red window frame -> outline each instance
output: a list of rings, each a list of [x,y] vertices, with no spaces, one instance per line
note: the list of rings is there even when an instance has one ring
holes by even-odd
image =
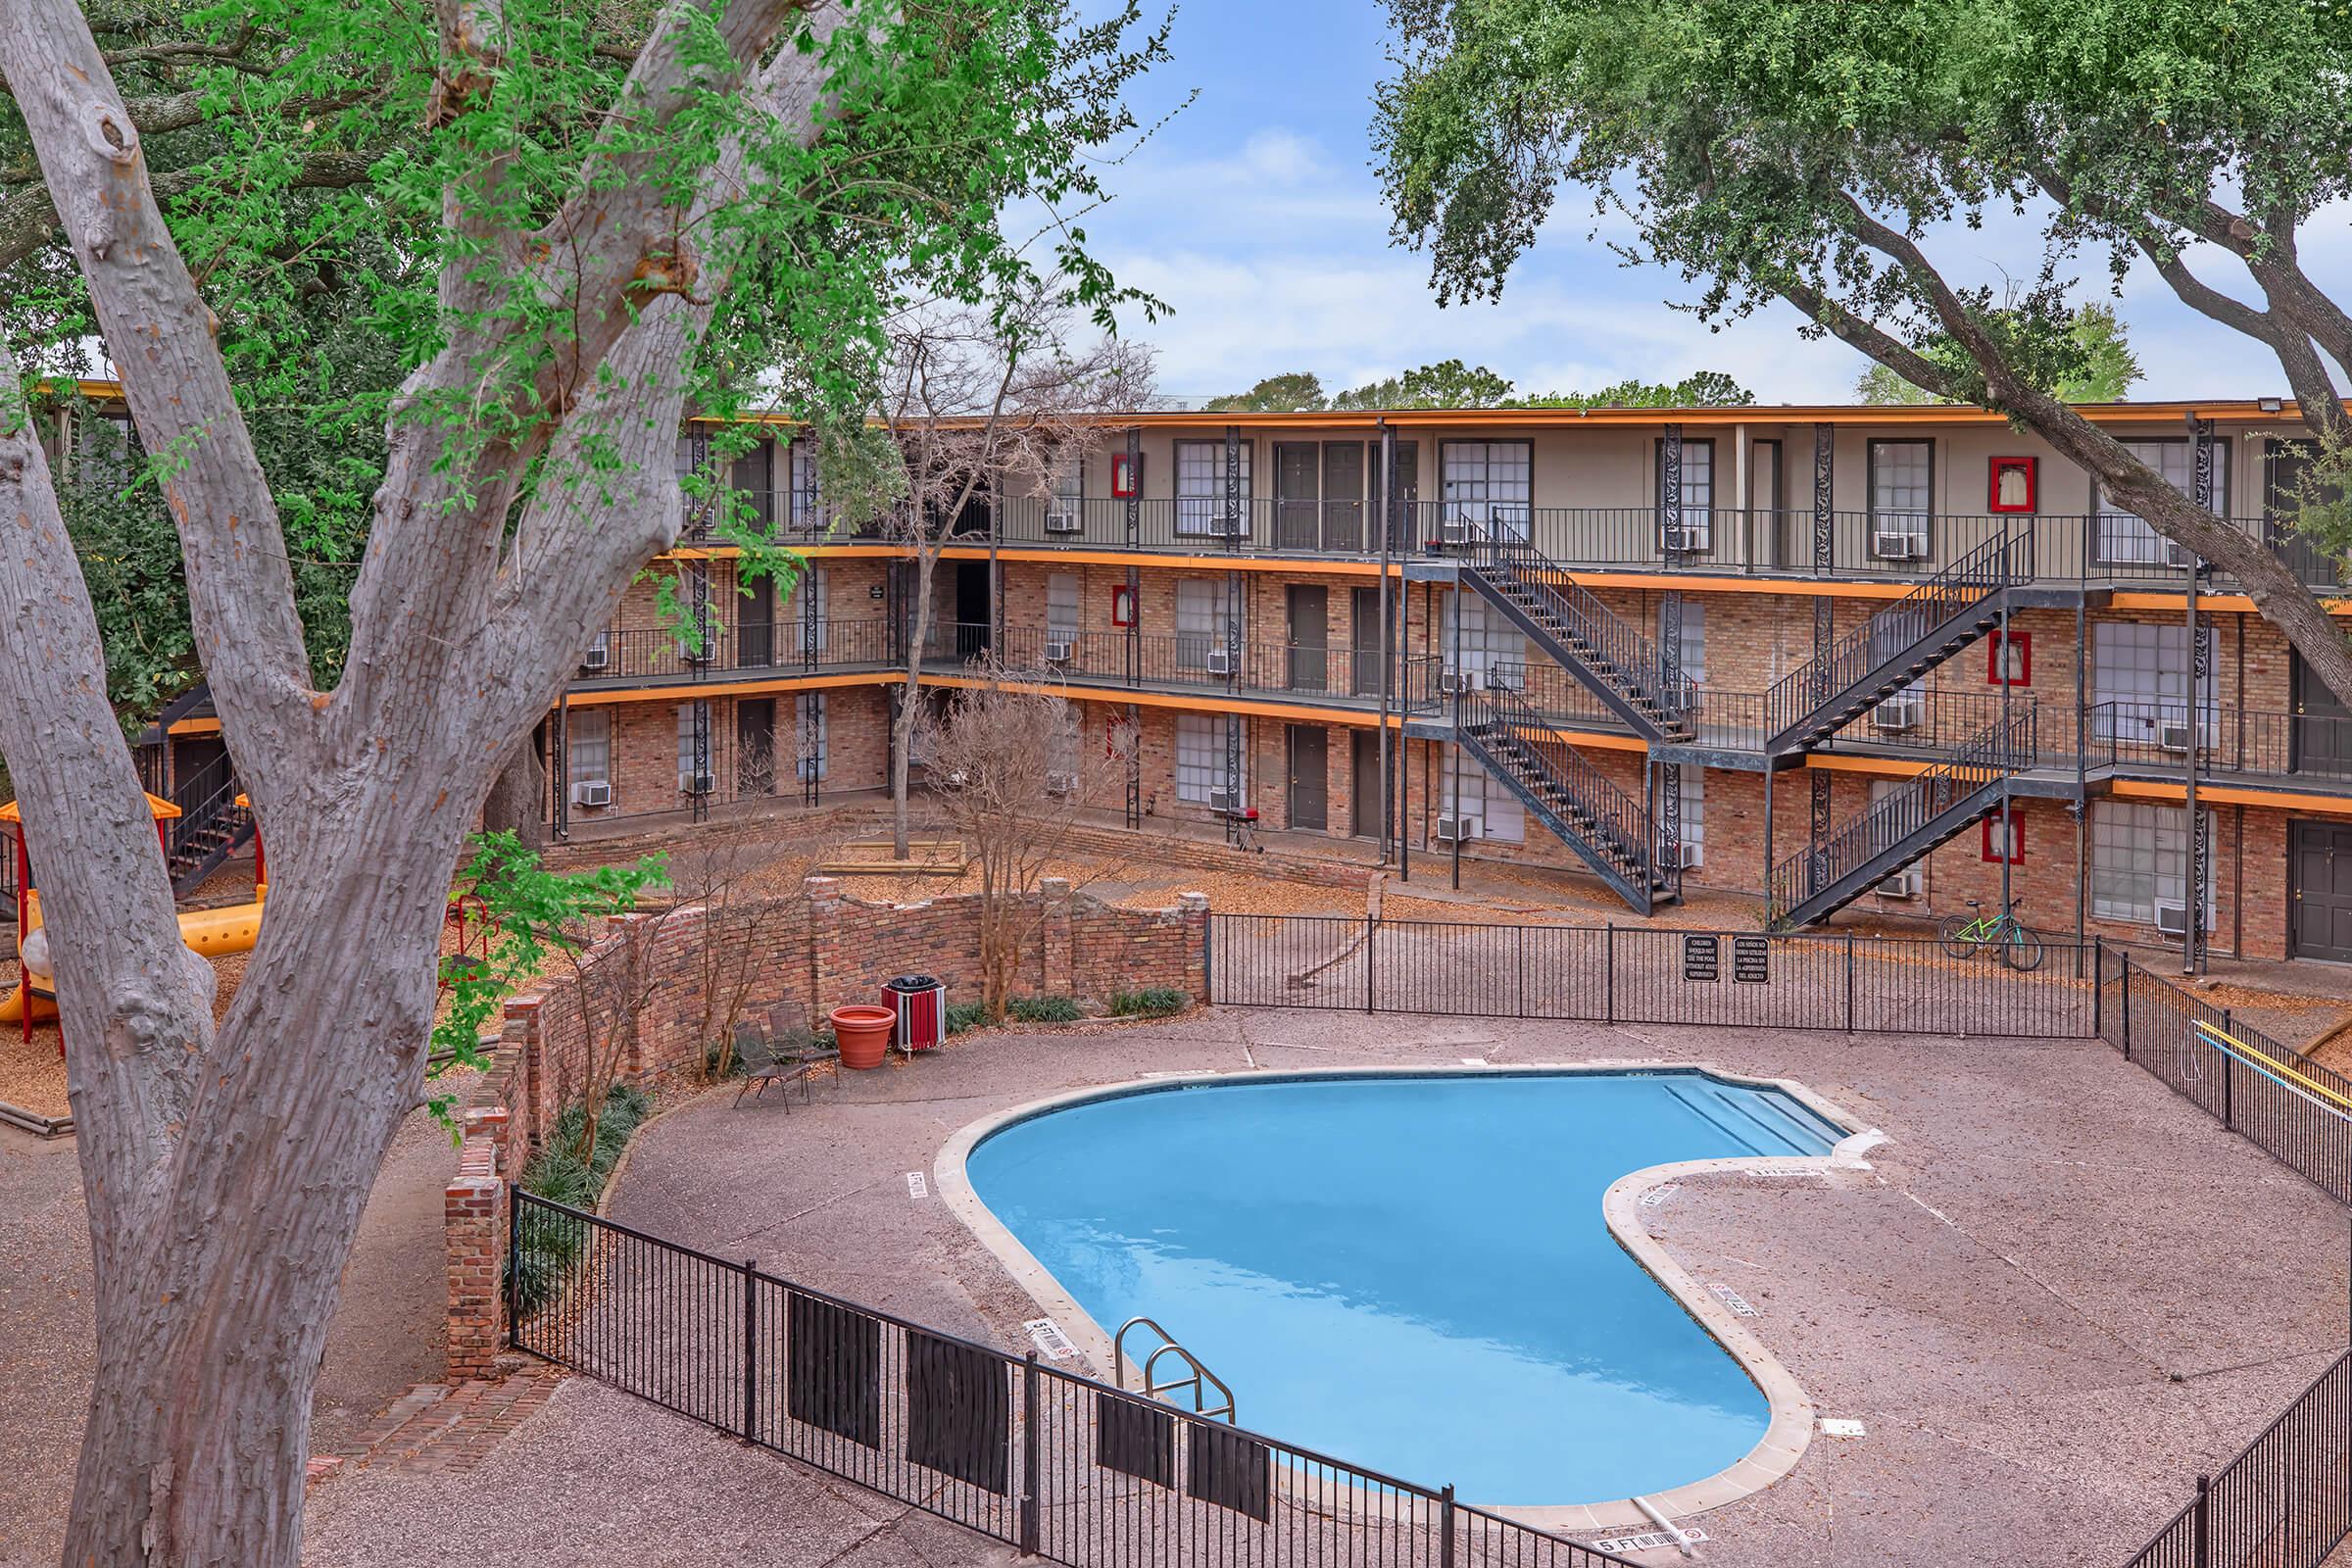
[[[2037,459],[2032,456],[1993,457],[1988,460],[1987,510],[1994,514],[2034,514],[2037,510]],[[2000,483],[2003,472],[2021,468],[2025,476],[2025,499],[2021,505],[2003,505],[2000,500]]]
[[[1136,609],[1137,597],[1135,588],[1125,584],[1113,584],[1110,589],[1111,603],[1110,616],[1112,625],[1117,628],[1127,628],[1136,624]]]
[[[2030,687],[2032,683],[2032,632],[2010,629],[2006,639],[2017,651],[2018,674],[2004,682],[2003,674],[2003,633],[1997,628],[1987,635],[1986,644],[1988,651],[1984,684],[1995,686],[2006,684],[2017,687]]]
[[[2010,819],[2011,853],[2006,861],[2013,866],[2026,863],[2026,820],[2024,812],[2013,808]],[[1998,850],[1995,834],[2001,815],[1996,811],[1981,822],[1981,858],[1987,863],[2000,864],[2003,858]]]
[[[1135,499],[1140,496],[1141,455],[1119,452],[1110,454],[1110,493],[1112,498],[1122,500]]]

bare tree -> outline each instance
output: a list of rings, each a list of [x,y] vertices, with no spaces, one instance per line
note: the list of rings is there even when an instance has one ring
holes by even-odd
[[[387,418],[389,454],[350,599],[350,655],[332,690],[314,689],[277,506],[240,411],[208,289],[235,273],[206,262],[201,287],[159,212],[138,124],[73,0],[0,0],[1,66],[78,272],[179,532],[196,636],[222,725],[271,850],[272,905],[231,1005],[216,1027],[211,969],[182,946],[150,814],[106,691],[97,624],[9,344],[0,344],[0,738],[43,876],[94,1259],[97,1361],[65,1554],[72,1563],[296,1565],[309,1408],[344,1264],[386,1145],[422,1091],[439,927],[453,868],[498,765],[552,705],[573,661],[640,565],[675,542],[681,511],[669,459],[688,397],[790,325],[813,344],[862,333],[903,277],[939,254],[985,277],[1009,254],[994,230],[996,205],[1026,189],[1087,193],[1081,149],[1119,129],[1115,87],[1137,53],[1024,0],[939,13],[856,0],[666,0],[617,82],[544,124],[552,91],[590,80],[563,70],[565,20],[481,0],[342,18],[324,50],[373,51],[420,143],[392,188],[401,244],[439,247],[432,289],[397,302],[416,362]],[[298,229],[299,249],[333,243],[326,226]],[[320,54],[297,52],[280,69],[317,73]]]
[[[910,751],[922,712],[920,674],[932,632],[932,596],[936,565],[975,499],[1043,496],[1068,465],[1081,462],[1101,436],[1103,415],[1140,407],[1152,391],[1152,363],[1150,348],[1100,333],[1081,342],[1082,322],[1064,302],[1065,291],[1051,285],[1031,291],[1007,311],[940,307],[909,310],[894,326],[876,419],[903,468],[904,490],[886,514],[913,563],[912,607],[906,629],[906,669],[894,723],[892,787],[894,850],[900,860],[909,858]],[[992,548],[991,604],[1001,603]]]
[[[1045,870],[1064,849],[1068,833],[1086,803],[1102,799],[1124,774],[1126,726],[1114,726],[1112,740],[1099,748],[1086,740],[1078,711],[1041,672],[1010,670],[989,661],[986,683],[954,691],[941,713],[927,722],[928,780],[945,818],[964,840],[980,875],[979,913],[982,1003],[989,1021],[1003,1020],[1021,953],[1038,931],[1044,913],[1037,896]]]

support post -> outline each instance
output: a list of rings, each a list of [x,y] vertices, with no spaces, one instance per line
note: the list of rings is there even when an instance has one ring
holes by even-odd
[[[758,1323],[757,1259],[747,1258],[742,1265],[743,1364],[742,1381],[742,1437],[746,1443],[758,1443]]]
[[[1614,996],[1616,928],[1612,919],[1604,927],[1604,1021],[1611,1023],[1617,1021]]]
[[[521,1249],[519,1220],[521,1209],[518,1184],[509,1174],[505,1178],[509,1207],[508,1246],[501,1297],[506,1328],[505,1343],[509,1350],[518,1348],[518,1316],[515,1309],[515,1288],[520,1269]]]
[[[2199,581],[2204,564],[2192,555],[2184,594],[2189,661],[2184,769],[2184,798],[2186,844],[2184,862],[2184,907],[2181,974],[2193,977],[2199,970],[2209,847],[2198,800],[2198,760],[2202,743],[2203,690],[2208,670],[2208,654],[2199,623]]]
[[[1448,1483],[1441,1492],[1440,1502],[1439,1560],[1440,1568],[1454,1568],[1456,1560],[1455,1551],[1455,1488]]]
[[[1849,929],[1844,939],[1845,990],[1845,1029],[1849,1034],[1856,1030],[1856,968],[1855,936]]]
[[[1040,1411],[1042,1399],[1042,1382],[1037,1352],[1033,1349],[1025,1354],[1022,1378],[1022,1487],[1019,1523],[1019,1552],[1025,1556],[1037,1556],[1041,1550],[1039,1472],[1041,1459]]]
[[[1375,1012],[1375,949],[1377,917],[1367,911],[1363,945],[1364,964],[1363,1010],[1368,1014]]]

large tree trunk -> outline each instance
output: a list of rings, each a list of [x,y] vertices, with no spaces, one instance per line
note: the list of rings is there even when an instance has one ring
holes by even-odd
[[[898,710],[895,716],[892,772],[892,797],[894,855],[901,861],[910,858],[910,755],[912,738],[921,713],[920,673],[929,625],[931,586],[940,546],[917,540],[914,602],[906,651],[906,662]]]
[[[482,826],[486,832],[512,832],[522,847],[536,852],[546,845],[546,771],[540,750],[540,732],[536,727],[521,738],[494,780],[483,808]]]

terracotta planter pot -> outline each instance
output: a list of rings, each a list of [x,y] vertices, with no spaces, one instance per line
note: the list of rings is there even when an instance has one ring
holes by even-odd
[[[842,1066],[856,1070],[869,1070],[882,1066],[895,1028],[896,1016],[892,1009],[872,1004],[849,1004],[831,1009],[829,1020],[833,1026]]]

